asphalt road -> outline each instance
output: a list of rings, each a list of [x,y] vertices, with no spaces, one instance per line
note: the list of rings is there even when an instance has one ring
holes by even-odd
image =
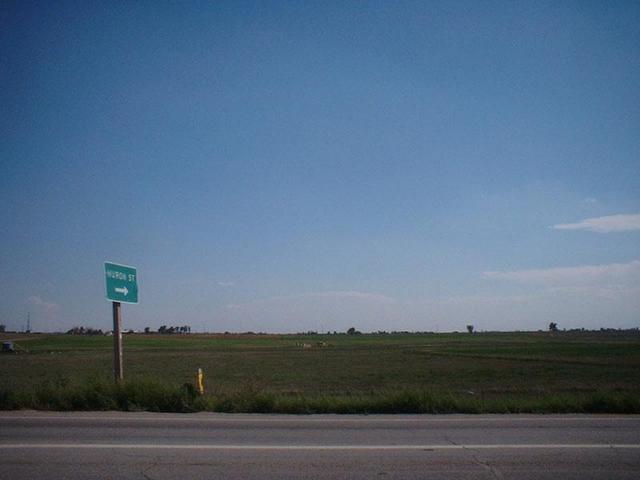
[[[640,479],[640,416],[543,415],[431,416],[424,415],[314,416],[118,413],[62,413],[21,411],[0,413],[0,479],[190,479],[219,478],[230,479],[343,478],[354,479],[428,478],[457,479]]]

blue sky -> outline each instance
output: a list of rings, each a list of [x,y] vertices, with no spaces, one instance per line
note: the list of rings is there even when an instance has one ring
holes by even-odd
[[[141,304],[123,307],[126,328],[189,323],[194,330],[231,331],[376,330],[463,330],[469,322],[481,330],[540,329],[555,321],[561,328],[638,327],[640,320],[640,3],[632,2],[233,2],[176,3],[3,2],[0,12],[0,130],[3,140],[0,146],[0,322],[13,329],[22,328],[28,311],[37,330],[63,330],[75,325],[110,328],[110,304],[104,299],[104,260],[138,266]]]

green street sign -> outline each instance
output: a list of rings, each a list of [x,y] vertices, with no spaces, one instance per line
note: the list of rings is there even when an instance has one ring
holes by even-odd
[[[138,296],[137,273],[136,268],[128,266],[105,262],[106,288],[106,298],[111,301],[126,303],[138,303]]]

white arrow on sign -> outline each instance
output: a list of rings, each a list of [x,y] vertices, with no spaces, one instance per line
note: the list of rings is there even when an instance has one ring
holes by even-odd
[[[116,288],[114,289],[116,293],[122,293],[125,297],[128,293],[128,289],[125,287],[121,287],[123,288]]]

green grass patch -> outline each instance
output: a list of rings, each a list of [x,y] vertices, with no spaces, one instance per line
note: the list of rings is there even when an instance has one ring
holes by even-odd
[[[235,413],[265,413],[310,414],[331,413],[348,414],[428,414],[473,413],[640,413],[640,396],[627,392],[600,392],[594,393],[574,392],[557,395],[521,393],[482,395],[434,392],[427,390],[408,390],[397,392],[378,392],[374,394],[334,395],[281,394],[247,389],[231,393],[198,395],[193,384],[171,385],[151,380],[137,380],[116,384],[105,379],[91,379],[80,384],[56,383],[49,382],[38,386],[29,391],[16,392],[0,389],[0,409],[77,410],[95,411],[104,410],[171,412],[190,412],[205,411]]]
[[[60,335],[11,335],[22,353],[0,355],[0,409],[28,408],[62,410],[117,410],[313,413],[426,413],[587,412],[640,413],[640,334],[629,332],[514,333],[467,334],[347,335],[125,335],[124,340],[125,383],[115,386],[111,380],[113,338]],[[207,395],[196,396],[192,386],[197,368],[204,368]]]

